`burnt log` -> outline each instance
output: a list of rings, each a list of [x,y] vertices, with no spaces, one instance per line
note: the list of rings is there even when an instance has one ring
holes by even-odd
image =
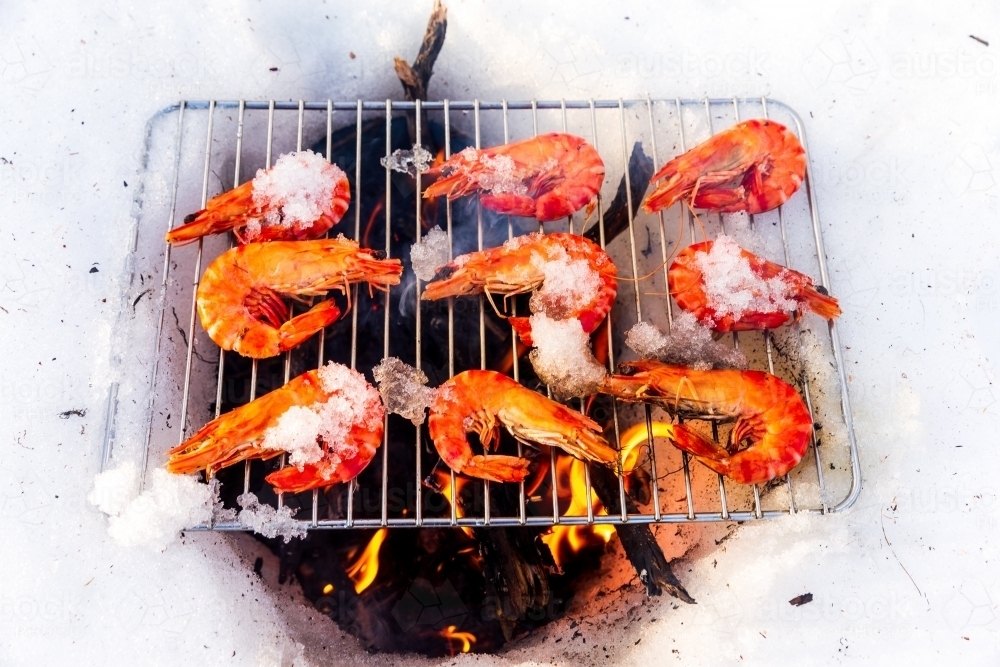
[[[648,596],[660,596],[664,590],[670,595],[693,605],[696,601],[691,597],[673,573],[648,524],[623,524],[616,526],[616,531],[627,557],[632,564],[645,588]],[[610,515],[620,514],[621,510],[620,488],[618,479],[611,470],[602,466],[591,466],[591,484]],[[639,511],[631,499],[625,496],[626,511],[631,514]]]
[[[410,101],[427,100],[427,88],[433,72],[433,67],[444,43],[447,25],[447,11],[440,1],[436,0],[417,56],[411,65],[399,56],[394,57],[395,70],[404,90],[405,98]]]

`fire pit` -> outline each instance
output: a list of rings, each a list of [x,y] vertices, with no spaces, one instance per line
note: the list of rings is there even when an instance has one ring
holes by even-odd
[[[479,207],[474,199],[449,204],[421,199],[422,178],[380,166],[378,159],[420,144],[434,154],[502,143],[548,131],[567,131],[585,137],[600,149],[608,170],[598,207],[589,218],[583,211],[544,230],[581,232],[607,248],[624,276],[654,275],[637,285],[623,281],[612,314],[594,336],[610,367],[627,355],[622,333],[640,319],[669,328],[674,312],[666,294],[664,261],[675,247],[695,239],[695,220],[677,208],[655,215],[635,213],[649,176],[664,160],[743,117],[770,117],[787,124],[804,140],[800,120],[788,107],[771,100],[646,100],[373,102],[182,102],[163,111],[149,123],[147,175],[137,202],[131,285],[118,326],[121,379],[111,387],[104,460],[140,460],[142,469],[162,464],[164,452],[209,420],[331,359],[365,372],[390,355],[424,369],[434,386],[467,368],[494,368],[544,392],[506,323],[482,300],[419,301],[421,284],[409,270],[387,296],[354,289],[350,315],[283,357],[257,362],[219,351],[195,322],[194,291],[205,264],[228,247],[228,239],[212,238],[172,250],[161,241],[164,233],[218,192],[241,183],[285,152],[310,147],[341,166],[352,179],[352,204],[335,230],[407,262],[410,246],[436,225],[448,231],[453,256],[538,229],[536,221],[496,215]],[[604,425],[610,442],[638,452],[641,465],[623,479],[552,450],[537,455],[534,475],[518,486],[465,479],[441,467],[424,429],[392,414],[377,459],[352,483],[296,496],[275,496],[262,479],[284,460],[256,461],[219,472],[223,503],[234,508],[238,496],[251,491],[264,503],[296,510],[297,528],[310,532],[304,541],[268,541],[282,559],[282,579],[294,575],[316,606],[379,650],[417,650],[434,655],[456,650],[488,650],[557,616],[574,593],[573,579],[594,566],[616,529],[638,572],[642,538],[635,530],[643,524],[748,521],[804,512],[832,512],[851,506],[859,490],[858,463],[835,326],[806,319],[804,327],[726,337],[756,366],[797,385],[818,427],[806,460],[789,475],[760,488],[736,486],[656,438],[657,424],[671,419],[658,409],[622,404],[605,397],[571,404]],[[800,193],[777,211],[750,217],[742,231],[757,234],[780,262],[828,282],[815,195],[808,180]],[[729,232],[742,221],[713,215],[701,219],[710,235]],[[232,520],[190,527],[194,530],[247,530]],[[729,425],[713,421],[704,424],[716,438],[724,437]],[[527,580],[512,598],[510,581]],[[672,593],[685,596],[682,586],[665,585]],[[644,581],[651,592],[659,592],[657,581]],[[522,452],[511,440],[500,447]]]

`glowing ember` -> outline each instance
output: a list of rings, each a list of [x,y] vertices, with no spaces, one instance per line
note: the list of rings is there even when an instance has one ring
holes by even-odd
[[[381,546],[388,534],[387,528],[383,527],[377,531],[356,561],[346,569],[346,573],[354,583],[356,593],[360,594],[372,584],[379,571],[378,554]]]
[[[577,525],[571,526],[559,525],[554,527],[550,533],[542,536],[543,541],[547,544],[557,565],[562,568],[574,554],[578,553],[587,547],[602,543],[607,543],[616,532],[613,525]],[[570,505],[562,516],[587,516],[587,497],[586,464],[578,459],[567,456],[560,456],[556,465],[560,491],[569,488]],[[591,498],[595,515],[606,514],[595,492],[591,492]]]
[[[449,625],[441,633],[442,637],[452,643],[452,650],[451,654],[454,655],[454,649],[460,645],[462,654],[470,652],[472,646],[476,641],[475,635],[469,632],[458,631],[456,625]]]

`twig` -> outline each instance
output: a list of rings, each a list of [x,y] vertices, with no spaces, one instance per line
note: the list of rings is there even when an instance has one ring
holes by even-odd
[[[443,45],[447,26],[447,10],[439,0],[435,2],[419,52],[412,66],[399,56],[395,56],[395,69],[404,89],[404,93],[407,100],[411,101],[427,99],[427,88],[433,72],[433,67]]]
[[[913,578],[895,553],[887,536],[884,527],[884,515],[880,510],[880,523],[884,538],[886,543],[897,562],[906,574],[915,587],[919,595],[923,598],[923,594]]]

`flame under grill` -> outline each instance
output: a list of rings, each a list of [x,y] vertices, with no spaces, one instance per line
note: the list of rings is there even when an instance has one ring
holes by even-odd
[[[691,213],[674,208],[654,216],[634,216],[629,147],[639,143],[655,167],[692,145],[730,122],[767,115],[787,124],[805,143],[801,121],[787,106],[767,99],[689,100],[473,102],[183,102],[163,112],[177,117],[168,228],[180,223],[186,213],[208,200],[214,174],[223,189],[246,181],[245,153],[262,150],[264,168],[279,151],[302,150],[305,133],[326,137],[312,147],[353,174],[351,209],[335,230],[400,257],[400,219],[409,219],[406,233],[416,240],[434,223],[447,227],[455,255],[532,230],[527,222],[485,212],[472,201],[428,205],[420,199],[421,179],[384,170],[384,184],[369,177],[372,146],[383,146],[386,157],[394,150],[437,141],[448,155],[467,145],[490,145],[549,131],[573,131],[597,145],[609,172],[596,213],[587,220],[583,212],[544,230],[595,231],[625,276],[642,275],[668,258],[674,223],[683,230],[680,245],[696,236]],[[592,496],[589,464],[563,462],[559,453],[550,450],[544,476],[509,490],[474,479],[464,483],[475,488],[471,502],[458,503],[455,474],[432,469],[434,454],[425,432],[394,416],[388,417],[383,445],[366,472],[346,486],[269,500],[298,508],[301,521],[309,529],[445,526],[563,526],[753,520],[803,512],[833,512],[853,505],[860,489],[858,460],[836,327],[831,323],[827,349],[837,375],[846,439],[822,443],[815,436],[806,459],[792,474],[763,488],[743,488],[691,463],[688,456],[654,440],[658,423],[669,419],[649,406],[630,406],[605,398],[600,406],[612,441],[637,453],[646,491],[643,512],[626,512],[626,480],[618,479],[621,512],[601,514]],[[411,280],[383,295],[355,289],[349,316],[306,344],[278,359],[252,362],[218,350],[205,338],[195,317],[194,294],[204,266],[227,245],[222,239],[207,239],[183,248],[162,247],[159,255],[136,257],[140,277],[146,265],[162,279],[145,440],[141,443],[141,468],[159,464],[164,449],[183,440],[205,421],[288,381],[293,375],[333,359],[368,373],[382,356],[406,356],[419,367],[436,365],[438,382],[465,366],[484,367],[507,354],[516,380],[526,371],[511,344],[497,350],[507,324],[495,319],[484,299],[455,299],[444,304],[420,302],[420,281]],[[829,282],[812,179],[808,177],[800,193],[778,211],[751,218],[752,224],[779,232],[786,264]],[[621,359],[623,330],[633,321],[661,317],[668,326],[673,314],[662,267],[659,292],[623,286],[609,320],[608,361],[612,365]],[[781,350],[771,331],[732,335],[755,365],[795,383],[812,411],[811,386],[790,350]],[[260,489],[265,466],[285,465],[282,457],[274,462],[250,462],[219,475],[230,495]],[[606,238],[605,204],[623,179],[628,224],[615,239]],[[789,238],[803,232],[812,245],[808,266],[793,262]],[[113,384],[103,462],[107,462],[114,447],[118,384]],[[448,478],[444,506],[424,486],[424,478],[438,471]],[[823,468],[836,460],[844,472],[831,487]],[[243,530],[239,523],[211,523],[193,530]],[[160,389],[172,378],[179,390],[179,401]],[[151,172],[169,182],[167,165],[152,163]],[[726,231],[723,219],[707,215],[716,231]],[[717,439],[726,425],[704,422]],[[378,186],[377,202],[366,200],[366,189]],[[572,489],[587,496],[579,499],[563,488],[572,477]],[[806,497],[795,494],[798,487],[819,489]],[[171,315],[182,342],[171,338]],[[499,511],[497,496],[511,496]],[[144,230],[155,236],[166,230]]]

